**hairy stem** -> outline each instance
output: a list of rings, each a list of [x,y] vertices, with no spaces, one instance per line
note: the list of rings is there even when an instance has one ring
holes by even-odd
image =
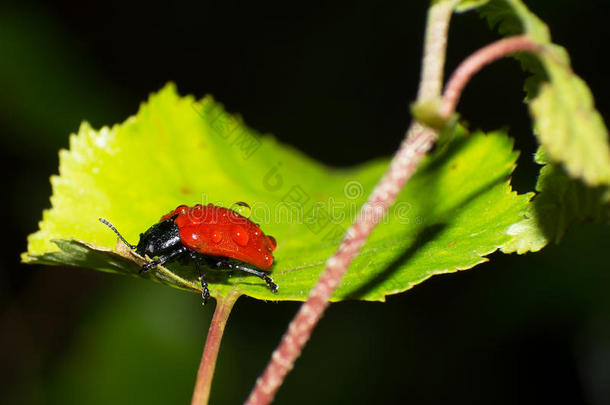
[[[267,368],[259,378],[246,403],[250,405],[261,405],[270,403],[285,377],[300,354],[312,331],[324,312],[331,296],[341,281],[349,265],[375,227],[383,217],[408,179],[412,176],[421,160],[432,146],[437,137],[437,132],[415,123],[410,128],[405,139],[393,159],[389,168],[375,188],[362,208],[355,222],[347,232],[337,252],[327,261],[326,266],[317,283],[311,291],[307,301],[302,305],[272,356]],[[456,0],[437,2],[430,7],[425,37],[425,46],[421,80],[418,101],[425,100],[440,96],[447,39],[448,25]]]
[[[422,69],[417,97],[417,101],[421,102],[438,97],[441,93],[443,84],[443,75],[446,57],[447,35],[451,16],[454,8],[458,1],[441,1],[430,7],[427,19],[426,30],[423,55],[422,60]]]
[[[216,306],[207,336],[205,346],[199,367],[195,386],[192,398],[191,405],[205,405],[208,403],[212,381],[215,369],[216,362],[225,326],[234,304],[241,294],[233,289],[227,296],[217,298]]]
[[[484,67],[498,59],[513,53],[527,51],[536,53],[541,51],[542,47],[525,35],[520,35],[498,40],[476,51],[461,63],[451,76],[445,88],[443,96],[443,102],[440,113],[447,118],[454,112],[460,97],[468,81],[479,71]]]

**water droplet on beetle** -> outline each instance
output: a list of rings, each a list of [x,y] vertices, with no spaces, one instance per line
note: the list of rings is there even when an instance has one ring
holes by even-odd
[[[277,242],[275,238],[273,236],[269,235],[267,235],[267,239],[268,239],[272,247],[272,250],[275,250],[277,246]]]
[[[222,235],[221,233],[217,231],[213,231],[211,235],[211,238],[212,242],[217,243],[219,243],[222,239]]]
[[[264,259],[268,266],[271,266],[273,263],[273,257],[271,256],[266,255],[265,254]]]
[[[251,208],[247,203],[240,201],[238,201],[231,205],[230,209],[246,218],[249,218],[251,214],[252,209]]]
[[[247,232],[243,227],[239,226],[233,226],[231,236],[235,243],[243,247],[247,246],[249,240],[249,236]]]
[[[187,211],[189,220],[195,222],[195,223],[199,223],[201,222],[204,215],[204,213],[203,208],[201,204],[197,204]]]

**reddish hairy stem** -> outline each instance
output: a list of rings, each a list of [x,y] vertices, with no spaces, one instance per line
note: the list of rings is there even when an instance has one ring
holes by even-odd
[[[241,294],[233,290],[224,297],[220,297],[216,299],[216,306],[206,339],[205,346],[198,371],[197,378],[192,398],[191,405],[205,405],[208,403],[212,381],[219,349],[226,323],[234,304]]]
[[[542,47],[525,35],[519,35],[496,41],[476,51],[461,63],[451,76],[445,88],[443,96],[443,103],[440,112],[442,116],[449,117],[454,111],[465,86],[473,76],[485,66],[503,57],[513,53],[527,51],[536,53],[540,51]]]
[[[393,159],[389,168],[375,188],[362,208],[357,219],[347,232],[337,252],[327,261],[325,269],[317,283],[311,291],[307,301],[303,304],[288,328],[265,370],[258,380],[246,403],[250,405],[265,405],[272,401],[279,387],[299,356],[312,331],[324,312],[331,296],[341,281],[349,265],[375,227],[395,200],[397,195],[408,179],[412,176],[421,160],[433,145],[437,137],[437,132],[416,123],[411,125],[405,139]],[[418,96],[419,102],[439,96],[442,81],[448,25],[454,6],[458,0],[449,0],[434,3],[430,8],[426,29],[422,74]]]
[[[252,405],[268,404],[273,398],[277,390],[294,363],[329,303],[330,297],[339,284],[349,265],[375,227],[382,218],[406,182],[412,175],[421,160],[432,146],[437,136],[436,132],[416,124],[411,132],[411,136],[404,140],[393,160],[389,169],[378,184],[366,203],[362,208],[356,221],[349,230],[338,250],[326,263],[326,268],[310,293],[308,300],[303,304],[288,328],[265,371],[257,381],[256,385],[246,403]]]

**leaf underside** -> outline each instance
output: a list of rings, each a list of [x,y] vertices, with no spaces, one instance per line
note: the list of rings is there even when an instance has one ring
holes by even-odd
[[[279,286],[279,294],[272,294],[260,279],[245,274],[206,270],[212,296],[223,296],[232,288],[255,298],[271,300],[305,300],[323,268],[326,259],[336,250],[343,235],[387,165],[387,160],[374,161],[354,168],[341,170],[326,167],[268,136],[263,136],[245,126],[240,118],[229,114],[209,96],[200,101],[179,96],[171,83],[143,104],[138,113],[121,124],[95,131],[86,122],[70,140],[70,150],[61,150],[59,175],[51,178],[53,187],[52,208],[44,211],[39,230],[28,237],[28,250],[22,257],[25,262],[83,267],[147,278],[184,290],[201,291],[193,268],[171,263],[139,275],[140,265],[145,261],[116,240],[116,236],[97,220],[99,216],[109,219],[131,243],[137,242],[138,235],[158,221],[161,216],[181,204],[210,203],[228,207],[237,201],[247,201],[253,209],[251,218],[278,241],[272,276]],[[512,240],[506,229],[524,218],[530,195],[519,195],[511,190],[509,180],[517,155],[512,149],[512,141],[502,132],[467,134],[459,127],[452,143],[423,164],[356,258],[332,299],[384,300],[387,295],[402,292],[433,275],[470,268],[486,260],[485,256]]]

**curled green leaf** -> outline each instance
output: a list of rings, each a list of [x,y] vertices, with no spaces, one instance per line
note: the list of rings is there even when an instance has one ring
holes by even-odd
[[[561,164],[570,176],[581,179],[588,185],[597,186],[610,184],[610,146],[607,128],[600,114],[595,108],[592,94],[586,83],[572,71],[568,54],[565,49],[552,43],[548,27],[519,0],[490,0],[479,8],[479,12],[504,35],[526,34],[534,41],[543,46],[543,51],[535,55],[517,55],[525,70],[534,74],[526,83],[527,98],[534,123],[535,134],[553,162]]]

